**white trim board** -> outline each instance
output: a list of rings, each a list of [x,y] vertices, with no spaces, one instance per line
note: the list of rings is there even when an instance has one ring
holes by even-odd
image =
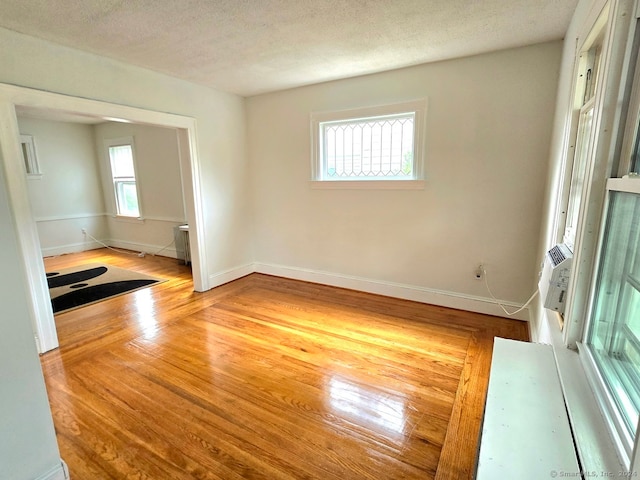
[[[47,257],[62,255],[72,253],[82,252],[101,248],[103,246],[93,240],[88,242],[83,242],[61,245],[53,247],[41,248],[42,256]]]
[[[143,252],[149,255],[156,255],[161,256],[173,258],[177,258],[176,248],[172,245],[166,248],[162,245],[155,245],[139,243],[113,239],[108,239],[103,242],[111,247],[129,250],[136,252]],[[158,251],[162,249],[162,251]]]
[[[70,478],[68,473],[68,469],[64,461],[60,460],[61,463],[47,472],[39,476],[36,480],[69,480]]]
[[[144,216],[143,214],[142,220],[147,221],[164,222],[169,223],[173,223],[182,225],[183,224],[187,224],[187,220],[178,218],[176,217],[164,217]]]
[[[612,472],[619,472],[627,470],[618,457],[610,434],[584,370],[579,353],[566,347],[563,342],[562,333],[558,327],[557,320],[553,311],[545,310],[542,321],[547,322],[550,333],[558,373],[561,384],[567,410],[583,471]]]
[[[410,285],[382,281],[309,269],[262,263],[257,262],[253,267],[254,272],[338,287],[429,304],[468,311],[524,321],[530,321],[530,313],[528,307],[512,317],[507,317],[497,303],[492,299]],[[521,306],[511,302],[501,301],[504,306],[517,308]]]
[[[256,262],[252,264],[247,264],[209,275],[209,285],[213,288],[243,277],[252,273],[258,273],[342,288],[407,300],[438,306],[529,322],[530,318],[529,309],[525,309],[515,316],[505,317],[504,313],[496,303],[491,299],[420,287],[393,283],[308,269]],[[512,302],[501,302],[508,307],[520,307]]]
[[[568,476],[582,478],[558,376],[552,346],[504,339],[495,337],[493,352],[475,479],[484,480],[515,478],[526,480],[535,480]]]
[[[87,218],[103,217],[108,218],[117,218],[117,216],[113,214],[105,212],[100,213],[73,214],[44,217],[36,217],[33,219],[37,222],[47,222],[71,220]],[[145,216],[141,217],[141,221],[150,221],[183,224],[188,222],[184,219],[173,217],[164,217]]]
[[[77,214],[63,215],[44,217],[34,217],[34,219],[37,223],[46,222],[62,221],[89,218],[94,218],[108,215],[105,213],[87,213],[85,214]]]
[[[224,284],[238,279],[248,275],[255,272],[254,264],[247,264],[233,268],[209,275],[209,285],[213,288],[220,286]]]
[[[162,256],[172,258],[177,258],[177,253],[174,245],[166,247],[163,245],[148,244],[112,239],[107,239],[102,242],[110,247],[130,250],[136,252],[144,252],[145,254]],[[95,241],[87,241],[49,247],[41,248],[42,256],[47,257],[80,252],[103,248],[105,246]]]

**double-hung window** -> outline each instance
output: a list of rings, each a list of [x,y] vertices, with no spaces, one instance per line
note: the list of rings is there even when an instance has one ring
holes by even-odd
[[[619,154],[614,163],[618,168],[606,182],[603,213],[601,219],[601,233],[597,250],[597,260],[584,339],[584,353],[597,381],[598,387],[603,393],[603,407],[614,435],[620,456],[630,459],[638,440],[638,425],[640,418],[640,165],[639,157],[640,127],[640,56],[637,52],[635,75],[624,136]]]
[[[593,154],[595,97],[596,88],[600,75],[600,65],[603,36],[599,29],[597,33],[580,55],[579,68],[579,81],[575,99],[578,118],[574,157],[571,166],[570,184],[565,227],[563,241],[573,252],[576,237],[578,220],[584,189],[584,183],[588,166]]]
[[[107,141],[107,148],[110,165],[111,176],[115,200],[116,212],[117,216],[132,217],[136,218],[141,217],[138,187],[136,178],[136,174],[133,143],[133,138],[129,138],[111,140]]]
[[[348,188],[357,185],[364,188],[371,187],[379,187],[382,183],[400,188],[420,188],[423,177],[422,168],[424,130],[424,120],[426,109],[426,100],[405,103],[334,112],[313,113],[311,117],[312,139],[312,180],[319,183],[324,182],[335,186]]]
[[[584,368],[613,439],[623,470],[638,469],[640,402],[640,186],[638,152],[640,137],[640,59],[636,41],[625,43],[631,36],[622,33],[629,27],[639,35],[640,29],[627,19],[632,15],[619,13],[639,2],[613,1],[604,9],[584,44],[577,73],[578,85],[574,106],[576,110],[574,140],[573,171],[566,174],[571,178],[564,241],[572,246],[575,258],[566,313],[567,320],[564,338],[568,346],[577,343]],[[623,58],[635,60],[623,66]],[[608,58],[606,63],[600,58],[605,52]],[[636,49],[631,55],[626,54],[630,48]],[[609,105],[618,105],[619,111]]]
[[[609,416],[619,439],[622,452],[630,457],[637,432],[640,409],[640,178],[627,177],[613,178],[607,182],[607,201],[604,230],[600,248],[600,259],[596,277],[593,305],[585,343],[591,358],[597,369],[607,393]]]

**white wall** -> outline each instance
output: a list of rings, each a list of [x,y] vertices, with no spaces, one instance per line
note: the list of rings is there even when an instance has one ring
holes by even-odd
[[[503,300],[523,303],[534,289],[539,231],[562,42],[554,42],[257,96],[247,99],[249,153],[252,177],[257,262],[270,271],[312,271],[311,276],[321,272],[347,277],[412,287],[408,290],[422,292],[415,298],[475,310],[488,296],[483,283],[473,279],[478,262],[485,262],[493,291]],[[428,98],[426,149],[426,189],[419,191],[361,190],[317,190],[311,188],[309,114],[313,111],[335,110],[405,101],[424,97]]]
[[[154,126],[109,122],[93,125],[46,120],[21,116],[18,120],[21,133],[33,135],[43,176],[28,180],[31,209],[36,219],[43,256],[53,255],[96,248],[100,245],[82,234],[82,227],[94,237],[113,246],[154,253],[165,247],[160,254],[176,257],[175,247],[170,245],[173,240],[173,227],[186,222],[180,171],[177,134],[175,129]],[[144,221],[119,220],[115,218],[115,206],[104,140],[128,136],[134,137],[137,170]]]
[[[221,92],[105,58],[64,47],[4,29],[0,29],[0,82],[81,97],[193,117],[197,122],[198,142],[195,146],[201,166],[201,185],[203,194],[207,272],[211,277],[251,262],[252,252],[250,229],[250,207],[246,192],[248,180],[245,147],[245,119],[244,100],[238,96]]]
[[[422,66],[255,97],[247,100],[248,142],[245,136],[245,103],[243,99],[121,63],[0,29],[0,82],[194,117],[199,125],[197,151],[201,165],[207,269],[211,278],[255,260],[262,264],[314,270],[421,288],[471,298],[487,296],[481,284],[472,279],[477,261],[486,262],[494,288],[501,298],[521,302],[529,295],[537,265],[536,250],[560,52],[559,42]],[[426,170],[428,187],[423,191],[334,191],[309,189],[309,112],[402,101],[423,97],[429,98]],[[0,250],[5,278],[12,279],[3,295],[6,314],[2,316],[0,379],[0,425],[15,436],[2,436],[0,467],[13,468],[8,478],[33,478],[42,473],[58,456],[29,322],[24,287],[14,279],[24,277],[7,202],[6,184],[0,172]],[[254,255],[251,238],[256,238]]]
[[[219,274],[251,262],[250,210],[245,188],[248,183],[245,147],[245,123],[244,100],[234,95],[222,93],[142,69],[56,45],[0,28],[0,82],[80,97],[189,116],[196,120],[199,136],[195,148],[200,163],[205,225],[206,273],[214,279]],[[3,307],[0,341],[0,443],[0,477],[18,480],[36,478],[49,473],[53,463],[59,456],[30,323],[25,285],[25,265],[21,262],[15,239],[17,228],[11,219],[4,173],[0,173],[0,255],[3,267],[3,287],[0,292]],[[9,118],[7,105],[2,104],[3,118]]]
[[[100,180],[92,125],[60,122],[19,116],[18,120],[21,134],[33,135],[42,177],[28,179],[29,195],[33,215],[37,224],[43,256],[80,251],[90,248],[95,248],[96,244],[87,241],[80,229],[85,228],[99,238],[107,233],[102,187]]]
[[[105,239],[110,245],[153,253],[170,244],[173,239],[173,227],[186,222],[179,162],[178,140],[176,130],[154,126],[110,122],[96,125],[94,129],[96,147],[100,161],[104,199],[109,217],[107,217],[109,237]],[[139,222],[115,218],[116,209],[108,166],[109,162],[104,140],[133,136],[138,189],[140,193],[141,214],[144,218],[144,222]],[[165,256],[175,256],[175,246],[169,246],[160,253]]]
[[[2,267],[2,277],[0,281],[0,302],[2,306],[0,323],[0,478],[18,480],[40,478],[44,474],[60,470],[60,458],[42,373],[34,342],[27,302],[27,284],[16,241],[14,220],[8,205],[8,197],[4,189],[0,189],[0,263]],[[5,184],[4,170],[0,168],[0,186]]]

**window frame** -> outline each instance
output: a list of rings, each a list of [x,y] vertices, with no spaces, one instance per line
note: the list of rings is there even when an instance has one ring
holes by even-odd
[[[109,182],[112,193],[112,201],[113,211],[116,218],[130,221],[134,220],[143,221],[143,210],[141,201],[140,184],[138,173],[138,167],[136,158],[134,138],[130,136],[127,137],[123,137],[111,139],[105,139],[104,143],[109,175]],[[110,153],[111,147],[120,147],[122,146],[129,146],[131,149],[134,173],[133,182],[135,185],[138,210],[138,215],[129,215],[125,214],[120,211],[120,205],[118,193],[117,183],[131,183],[131,177],[116,177],[114,174],[113,164]]]
[[[23,158],[27,178],[32,179],[38,179],[42,178],[42,173],[37,156],[35,141],[32,135],[28,134],[20,134],[20,142],[22,150]]]
[[[589,178],[589,168],[593,163],[597,151],[598,129],[601,116],[602,88],[598,88],[606,79],[607,56],[610,42],[607,37],[611,27],[610,16],[610,8],[608,4],[600,13],[577,51],[574,69],[574,83],[571,95],[572,101],[572,129],[570,134],[571,146],[564,167],[564,179],[561,196],[562,208],[558,216],[556,230],[561,233],[562,240],[574,254],[580,216],[583,210],[582,200],[585,194],[585,185]],[[589,129],[584,129],[584,119],[590,114]]]
[[[601,56],[599,78],[594,95],[594,113],[591,151],[587,162],[576,224],[573,268],[569,281],[564,319],[563,342],[571,348],[575,348],[583,340],[589,311],[589,302],[594,271],[598,267],[595,262],[601,223],[602,210],[605,200],[605,182],[612,174],[610,159],[613,155],[613,146],[618,140],[613,133],[619,126],[622,100],[617,98],[625,87],[627,71],[621,66],[627,46],[622,20],[617,21],[617,11],[621,4],[615,0],[605,0],[602,8],[577,46],[572,97],[572,135],[566,139],[565,152],[566,159],[563,168],[564,188],[561,203],[557,205],[556,217],[561,220],[556,226],[556,240],[563,241],[565,233],[569,195],[569,184],[572,172],[573,149],[576,141],[579,106],[576,102],[580,94],[578,83],[583,72],[580,68],[582,63],[581,55],[588,51],[597,37],[604,33]],[[617,105],[615,109],[609,106],[614,100]]]
[[[582,341],[578,343],[582,364],[588,379],[592,386],[603,415],[609,427],[614,432],[611,436],[618,455],[625,462],[630,463],[636,444],[640,444],[640,429],[636,430],[635,439],[628,433],[623,416],[611,394],[588,342],[588,337],[594,321],[593,315],[596,299],[596,293],[601,264],[605,246],[611,198],[611,192],[633,193],[640,196],[640,179],[625,175],[620,177],[611,177],[607,180],[606,193],[601,220],[601,227],[598,235],[597,252],[594,262],[594,269],[592,273],[592,280],[589,290],[589,301],[582,333]]]
[[[310,116],[311,140],[311,187],[322,189],[423,189],[425,185],[424,178],[424,158],[425,130],[427,106],[427,98],[398,103],[333,111],[312,112]],[[394,177],[326,179],[324,172],[324,159],[322,155],[322,143],[321,124],[331,122],[346,122],[352,120],[374,119],[380,117],[399,115],[412,113],[414,117],[414,129],[413,140],[414,146],[413,157],[412,176],[406,179],[401,179]]]
[[[601,246],[605,233],[609,193],[628,171],[624,150],[629,151],[626,133],[632,112],[640,110],[630,99],[640,97],[636,91],[640,86],[640,55],[638,48],[640,37],[640,2],[636,0],[603,0],[591,12],[582,34],[576,40],[576,57],[569,115],[571,119],[564,137],[564,163],[562,167],[561,180],[566,188],[572,172],[568,167],[574,146],[577,121],[575,97],[577,85],[575,80],[580,74],[579,57],[599,26],[604,28],[600,78],[595,92],[593,144],[584,181],[575,241],[573,269],[569,283],[564,331],[558,332],[560,343],[553,339],[557,357],[559,373],[565,382],[567,405],[583,467],[588,470],[596,466],[622,467],[622,471],[637,471],[640,466],[640,434],[631,439],[624,439],[623,419],[606,387],[604,378],[598,368],[587,343],[594,305],[594,297],[602,252]],[[556,199],[555,240],[561,241],[565,227],[568,191],[565,197]],[[557,351],[560,346],[579,351],[576,361]],[[608,447],[605,441],[593,442],[595,437],[606,432],[611,442]],[[635,118],[633,128],[637,128],[640,117]]]

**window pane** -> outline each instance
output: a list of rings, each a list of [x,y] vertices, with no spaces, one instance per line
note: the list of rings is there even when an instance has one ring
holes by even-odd
[[[414,135],[415,113],[394,116],[369,118],[336,122],[325,122],[320,124],[323,143],[322,160],[324,177],[329,180],[380,178],[413,178],[414,168]]]
[[[575,241],[578,217],[580,211],[586,168],[588,161],[589,145],[591,140],[593,116],[593,103],[591,107],[582,113],[580,117],[576,142],[576,153],[574,158],[571,176],[571,181],[568,206],[564,241],[573,252]]]
[[[635,149],[631,161],[632,165],[630,171],[637,174],[640,174],[640,127],[639,125],[637,135]]]
[[[32,171],[31,163],[29,159],[29,152],[27,146],[25,142],[21,143],[23,158],[27,174],[31,174],[35,172]]]
[[[132,149],[131,145],[124,145],[120,146],[115,146],[109,147],[109,153],[111,161],[113,177],[135,177],[135,174]]]
[[[116,192],[117,205],[118,209],[118,214],[125,216],[139,217],[139,210],[136,185],[135,181],[115,181],[114,184]]]
[[[640,174],[640,125],[637,125],[636,128],[634,149],[632,154],[631,163],[631,167],[630,172]]]
[[[631,436],[635,437],[640,407],[640,195],[622,192],[611,192],[609,210],[601,259],[598,274],[594,307],[587,342],[611,396],[621,413],[628,432]]]
[[[26,173],[29,175],[39,175],[40,173],[39,165],[37,160],[33,137],[30,135],[26,135],[20,134],[23,159],[25,165]]]

